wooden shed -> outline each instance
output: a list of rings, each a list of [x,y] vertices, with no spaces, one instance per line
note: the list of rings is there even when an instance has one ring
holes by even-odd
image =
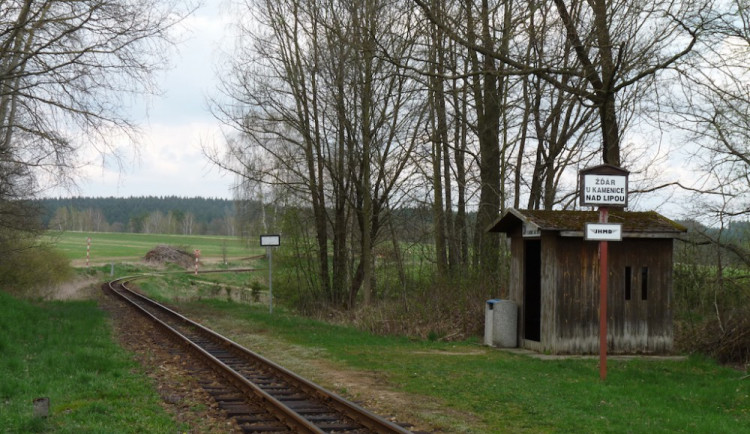
[[[489,231],[507,233],[511,244],[511,261],[509,298],[518,304],[518,342],[521,347],[554,354],[593,354],[599,352],[599,277],[598,242],[584,240],[584,224],[599,221],[597,211],[550,211],[509,209],[491,227]],[[673,293],[673,238],[686,231],[684,227],[655,212],[629,212],[613,210],[609,214],[609,223],[622,223],[622,240],[609,242],[608,306],[607,313],[608,334],[607,339],[608,353],[619,354],[649,353],[657,354],[670,352],[673,342],[672,307]]]

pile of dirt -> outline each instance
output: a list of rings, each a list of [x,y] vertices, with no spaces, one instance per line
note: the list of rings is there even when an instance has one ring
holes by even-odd
[[[149,263],[161,265],[170,264],[176,264],[184,268],[189,268],[195,265],[195,257],[184,250],[174,246],[164,245],[158,245],[147,253],[144,258],[145,261]]]

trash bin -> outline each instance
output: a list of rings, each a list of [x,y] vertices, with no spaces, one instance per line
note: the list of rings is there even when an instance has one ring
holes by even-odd
[[[494,310],[495,303],[499,302],[499,299],[491,299],[487,301],[485,307],[485,323],[484,344],[489,346],[493,345]]]
[[[485,312],[485,344],[503,348],[513,348],[517,346],[517,321],[518,315],[516,302],[508,300],[493,299],[487,301]]]

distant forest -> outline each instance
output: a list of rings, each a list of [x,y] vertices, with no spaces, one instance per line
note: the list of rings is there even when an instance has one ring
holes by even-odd
[[[237,236],[249,239],[267,231],[284,231],[284,207],[272,204],[261,206],[260,202],[209,198],[156,197],[141,197],[119,198],[112,197],[100,198],[93,197],[47,198],[33,201],[41,208],[42,226],[54,231],[117,232]],[[429,207],[422,207],[394,209],[388,217],[389,235],[382,240],[390,242],[394,239],[409,242],[420,242],[429,241],[433,223],[433,214]],[[296,209],[293,213],[299,219],[313,225],[309,210]],[[474,222],[475,213],[468,213],[468,222]]]
[[[279,209],[272,205],[261,206],[259,202],[251,201],[241,203],[228,199],[194,197],[190,198],[171,196],[161,197],[146,196],[142,197],[117,198],[113,197],[99,198],[93,197],[47,198],[34,201],[41,209],[42,224],[48,229],[62,231],[122,232],[236,236],[253,237],[267,230],[281,230],[275,217]],[[395,209],[390,217],[396,222],[392,235],[402,241],[426,241],[433,223],[431,211],[425,207]],[[750,222],[733,222],[722,229],[722,238],[730,242],[738,242],[746,239],[750,233]],[[694,221],[680,220],[678,222],[690,228],[690,232],[705,233],[712,236],[718,236],[718,229],[704,226]],[[474,213],[469,213],[468,218],[473,222],[476,217]]]
[[[163,197],[140,197],[119,198],[111,197],[102,198],[88,197],[52,198],[39,199],[35,202],[42,208],[42,224],[52,230],[68,230],[110,232],[163,233],[221,235],[235,235],[235,201],[226,199],[193,197],[187,198],[173,196]]]

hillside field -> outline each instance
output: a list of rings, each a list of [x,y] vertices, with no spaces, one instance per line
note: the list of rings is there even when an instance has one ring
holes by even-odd
[[[82,266],[86,262],[87,244],[87,239],[91,237],[90,254],[90,264],[99,265],[115,262],[136,262],[141,261],[148,251],[159,245],[168,245],[180,247],[186,251],[192,253],[194,249],[199,249],[201,254],[201,260],[205,262],[212,262],[220,260],[224,257],[235,259],[264,254],[265,250],[258,245],[246,247],[238,237],[190,235],[146,234],[98,232],[85,232],[68,231],[60,233],[52,233],[48,235],[48,239],[71,260],[74,266]]]

